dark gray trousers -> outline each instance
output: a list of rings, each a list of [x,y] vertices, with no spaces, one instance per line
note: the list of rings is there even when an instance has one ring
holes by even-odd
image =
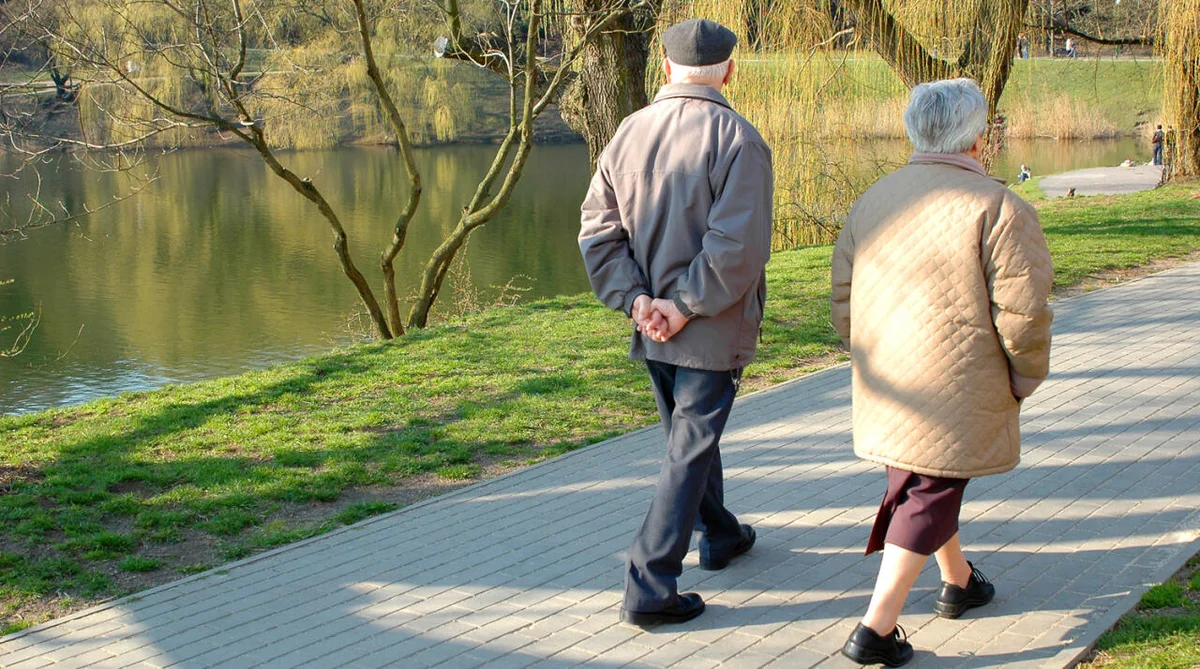
[[[718,444],[729,415],[740,378],[740,370],[716,372],[647,361],[663,426],[667,435],[667,453],[650,508],[630,549],[627,564],[624,608],[629,611],[652,612],[673,605],[677,596],[677,582],[694,528],[701,530],[700,551],[706,555],[732,550],[742,538],[738,519],[724,507],[722,468]]]

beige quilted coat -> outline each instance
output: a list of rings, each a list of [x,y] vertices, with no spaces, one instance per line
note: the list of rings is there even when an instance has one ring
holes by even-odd
[[[978,163],[962,155],[914,154],[908,165],[876,183],[855,203],[835,247],[832,268],[832,314],[834,326],[852,351],[854,452],[863,459],[927,475],[965,479],[1008,471],[1018,464],[1020,452],[1018,397],[1026,397],[1048,375],[1052,312],[1046,301],[1054,279],[1050,256],[1034,209],[1000,183],[988,177]]]

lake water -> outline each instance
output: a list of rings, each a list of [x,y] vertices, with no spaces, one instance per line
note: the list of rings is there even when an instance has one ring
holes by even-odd
[[[42,321],[24,354],[0,361],[0,415],[80,403],[97,397],[238,373],[342,346],[359,338],[364,328],[346,324],[359,309],[356,294],[336,263],[328,227],[308,203],[270,173],[254,153],[235,149],[177,152],[155,159],[157,178],[142,194],[111,206],[82,221],[32,231],[26,239],[0,245],[0,279],[16,280],[0,287],[0,317],[41,307]],[[472,285],[486,297],[510,281],[526,290],[523,299],[588,291],[577,247],[578,210],[589,176],[585,146],[538,146],[509,205],[496,220],[474,233],[464,255]],[[301,176],[311,176],[343,218],[359,268],[381,293],[377,258],[387,241],[405,190],[395,150],[357,148],[285,155],[285,163]],[[491,146],[454,146],[418,151],[425,189],[420,212],[396,266],[401,296],[412,292],[422,261],[451,227],[491,157]],[[1116,163],[1146,151],[1132,140],[1087,143],[1017,142],[998,161],[994,173],[1012,178],[1023,161],[1040,174]],[[104,202],[129,186],[122,177],[85,171],[68,161],[42,168],[42,200],[61,201],[70,209]],[[26,176],[17,182],[0,181],[1,195],[19,204],[34,182]],[[452,291],[444,290],[438,306],[443,313],[453,307]],[[899,141],[882,152],[903,155],[908,146]],[[0,334],[0,349],[11,343],[12,330]]]

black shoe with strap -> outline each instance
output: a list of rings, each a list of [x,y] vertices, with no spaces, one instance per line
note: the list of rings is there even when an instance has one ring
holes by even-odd
[[[907,642],[906,634],[898,624],[889,635],[880,635],[870,628],[859,623],[846,642],[841,650],[842,654],[851,660],[863,665],[880,664],[890,667],[899,667],[910,661],[914,654],[912,645]]]
[[[994,598],[995,590],[993,585],[972,563],[968,562],[971,572],[966,588],[960,587],[953,584],[944,582],[934,607],[938,616],[951,619],[959,618],[967,610],[987,604]]]
[[[699,616],[705,610],[705,605],[700,595],[696,593],[682,593],[677,596],[675,603],[668,607],[657,611],[649,612],[630,611],[623,608],[620,611],[620,621],[642,627],[661,624],[671,624],[687,622]]]

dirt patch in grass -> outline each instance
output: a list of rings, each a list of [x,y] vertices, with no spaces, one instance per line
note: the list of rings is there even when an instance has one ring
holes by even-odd
[[[25,465],[6,465],[0,464],[0,494],[11,492],[20,483],[28,483],[37,481],[44,478],[44,474],[36,467]]]
[[[830,367],[846,359],[848,354],[842,350],[838,352],[796,360],[795,364],[779,369],[772,370],[770,375],[758,376],[750,374],[743,378],[739,394],[743,394],[771,387],[785,380],[791,380],[810,373]]]

